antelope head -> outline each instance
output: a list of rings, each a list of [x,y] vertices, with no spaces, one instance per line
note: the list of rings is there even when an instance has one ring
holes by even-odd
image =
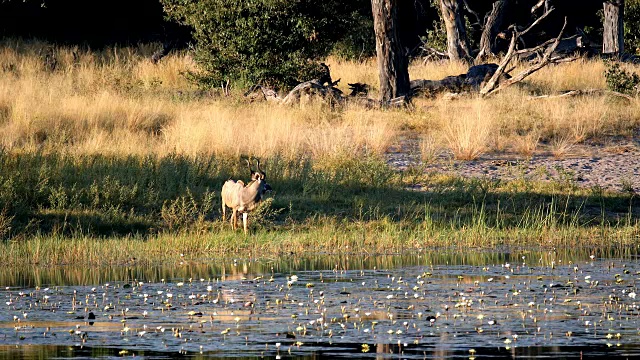
[[[226,207],[232,208],[232,216],[231,220],[233,229],[237,229],[237,214],[242,212],[243,218],[243,227],[246,235],[247,231],[247,221],[248,213],[255,209],[260,203],[265,192],[272,190],[271,186],[266,182],[266,173],[261,169],[259,160],[256,160],[257,170],[254,172],[248,159],[246,161],[250,172],[251,180],[246,186],[241,180],[236,181],[232,180],[227,180],[223,186],[221,194],[222,200],[222,207],[223,219],[226,219]]]
[[[259,181],[264,182],[263,193],[264,195],[264,192],[272,190],[271,186],[267,183],[266,182],[266,172],[263,171],[260,166],[260,162],[259,159],[256,159],[257,171],[254,172],[251,167],[249,160],[247,159],[246,161],[248,166],[252,182],[253,181]]]

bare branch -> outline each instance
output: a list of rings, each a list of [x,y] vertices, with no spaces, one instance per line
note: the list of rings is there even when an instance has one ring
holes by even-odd
[[[427,54],[424,57],[423,64],[424,64],[428,61],[434,58],[437,59],[449,59],[449,55],[447,52],[443,52],[431,47],[422,46],[422,52]]]
[[[480,95],[483,96],[487,94],[495,88],[499,80],[505,72],[505,68],[509,65],[513,57],[516,45],[517,39],[517,34],[514,30],[512,36],[510,43],[507,53],[505,54],[498,67],[492,76],[480,90]]]
[[[551,7],[543,14],[538,18],[530,25],[525,30],[518,32],[518,36],[521,37],[523,36],[539,23],[541,21],[549,15],[554,9],[555,8]]]
[[[480,17],[478,13],[471,9],[471,8],[469,5],[467,0],[464,0],[464,3],[465,7],[469,13],[471,13],[476,19],[476,23],[471,25],[477,25],[482,26],[482,22],[483,23],[480,19]]]
[[[563,56],[555,56],[557,57],[553,57],[550,59],[550,63],[558,64],[559,63],[563,63],[572,62],[580,58],[579,56],[573,56],[569,57]]]
[[[622,93],[608,90],[600,89],[579,89],[565,92],[560,94],[554,95],[545,95],[529,97],[528,100],[548,99],[552,99],[568,97],[573,97],[587,95],[610,95],[623,98],[630,101],[637,100],[637,99],[629,95]]]
[[[551,46],[545,50],[543,58],[537,63],[520,72],[519,74],[501,83],[496,87],[494,83],[490,88],[488,83],[481,91],[481,96],[489,95],[505,88],[521,81],[535,72],[551,63],[551,56],[557,47],[567,24],[567,18],[565,17],[563,26],[560,32],[553,42]],[[510,61],[510,59],[504,59],[506,60]]]
[[[538,51],[546,47],[551,44],[555,41],[555,38],[552,38],[537,46],[532,48],[528,48],[515,51],[515,54],[519,55],[533,53]]]
[[[538,1],[531,9],[531,14],[533,14],[540,8],[545,4],[545,0],[542,0]]]

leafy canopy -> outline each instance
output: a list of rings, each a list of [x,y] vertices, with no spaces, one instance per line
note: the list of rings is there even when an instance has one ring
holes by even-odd
[[[336,0],[322,1],[308,0],[161,0],[165,11],[170,19],[176,20],[191,27],[196,45],[195,52],[196,61],[201,65],[202,71],[191,75],[203,86],[218,86],[226,80],[250,83],[260,83],[272,86],[288,86],[316,77],[318,69],[315,60],[325,57],[331,52],[335,43],[349,34],[353,38],[352,29],[357,28],[362,31],[363,27],[354,26],[354,18],[358,23],[367,22],[366,11],[370,12],[370,2],[362,0],[343,2]],[[371,25],[367,31],[373,32]]]

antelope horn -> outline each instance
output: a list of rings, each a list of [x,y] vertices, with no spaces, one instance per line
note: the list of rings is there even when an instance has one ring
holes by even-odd
[[[250,172],[250,175],[253,176],[253,171],[252,171],[249,159],[245,159]]]
[[[265,176],[266,178],[266,174],[260,167],[260,163],[259,159],[256,160],[257,164],[258,172],[260,172],[264,179]]]

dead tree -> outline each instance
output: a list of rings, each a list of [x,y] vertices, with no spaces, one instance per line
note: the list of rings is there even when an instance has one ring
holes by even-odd
[[[303,97],[311,98],[312,97],[319,97],[333,106],[344,103],[344,97],[342,91],[335,87],[333,83],[329,83],[325,86],[320,80],[316,79],[310,81],[302,82],[295,87],[282,99],[281,103],[287,105],[300,103]]]
[[[480,40],[479,51],[475,58],[476,64],[486,57],[495,56],[497,52],[496,47],[496,38],[500,32],[500,28],[502,25],[504,14],[509,1],[507,0],[497,0],[492,4],[492,9],[485,19],[483,29]]]
[[[466,73],[454,76],[448,76],[440,80],[429,80],[419,79],[411,81],[412,96],[420,95],[432,98],[441,93],[463,93],[461,92],[477,93],[493,75],[499,66],[492,63],[478,65],[472,66]],[[509,74],[503,74],[499,80],[503,81],[510,79]]]
[[[411,80],[412,95],[422,94],[428,97],[432,97],[439,93],[448,92],[458,93],[463,92],[478,93],[485,96],[522,81],[531,74],[550,64],[574,59],[555,52],[561,40],[567,22],[565,17],[564,25],[558,36],[532,48],[516,49],[519,39],[528,33],[552,12],[553,7],[534,21],[531,25],[523,29],[516,26],[510,26],[512,35],[507,53],[503,57],[499,64],[484,64],[473,66],[464,74],[446,77],[440,80]],[[511,76],[509,67],[513,61],[519,57],[533,54],[538,56],[537,60],[532,61],[529,67],[521,71],[516,76]]]
[[[376,42],[376,49],[380,83],[380,100],[383,102],[388,102],[392,99],[409,94],[408,56],[400,41],[398,26],[398,14],[397,16],[399,0],[371,0],[374,21],[374,27]]]
[[[621,56],[624,50],[624,28],[623,24],[624,4],[624,0],[609,0],[603,2],[604,10],[603,44],[603,54],[609,54],[617,57]]]
[[[483,96],[489,95],[521,81],[532,74],[549,64],[567,60],[567,58],[560,56],[554,56],[554,52],[560,42],[563,33],[567,23],[567,20],[565,16],[563,27],[556,38],[548,40],[539,45],[532,48],[528,48],[517,50],[516,47],[519,38],[526,34],[542,20],[548,16],[553,10],[552,7],[524,30],[519,30],[514,25],[512,28],[512,35],[507,53],[503,57],[498,67],[490,79],[484,84],[480,90],[480,94]],[[541,57],[531,65],[514,76],[504,81],[500,81],[501,77],[505,74],[509,73],[508,67],[516,57],[525,54],[533,54],[542,52]]]
[[[471,61],[470,49],[466,33],[462,11],[462,0],[440,0],[442,17],[445,25],[447,36],[447,49],[450,60],[459,61],[461,60],[466,61]]]
[[[538,9],[543,8],[543,13],[545,13],[549,11],[552,7],[551,2],[551,0],[539,0],[531,9],[531,15],[535,15],[538,10]]]

